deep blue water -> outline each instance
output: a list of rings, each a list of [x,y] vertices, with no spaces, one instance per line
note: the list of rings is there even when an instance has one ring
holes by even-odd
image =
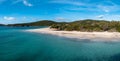
[[[38,27],[0,27],[0,61],[120,61],[120,42],[93,42],[89,40],[85,39],[81,39],[81,41],[80,41],[77,39],[71,39],[62,37],[54,36],[55,35],[41,34],[28,32],[24,32],[24,30],[29,29],[40,28]]]

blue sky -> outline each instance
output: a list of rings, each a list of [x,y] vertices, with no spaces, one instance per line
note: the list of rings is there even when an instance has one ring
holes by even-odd
[[[118,20],[116,21],[120,20],[120,7],[119,9],[120,5],[119,0],[0,0],[0,23],[7,24],[15,23],[32,22],[42,20],[46,20],[44,19],[48,20],[61,21],[71,21],[85,19],[97,19],[114,20]]]

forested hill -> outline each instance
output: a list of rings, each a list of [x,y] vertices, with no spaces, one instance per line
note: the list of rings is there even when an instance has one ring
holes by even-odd
[[[41,21],[33,22],[29,23],[25,23],[15,24],[8,24],[8,26],[23,26],[21,27],[28,26],[49,26],[53,24],[54,24],[58,23],[50,20],[43,20]]]
[[[91,32],[96,31],[100,32],[104,31],[115,32],[120,32],[120,21],[112,21],[98,20],[92,20],[88,19],[86,20],[80,20],[72,22],[57,22],[49,20],[45,20],[41,21],[28,23],[14,24],[10,24],[7,26],[51,26],[49,27],[54,28],[58,30],[74,31],[81,31],[86,32],[84,31]]]
[[[90,32],[96,31],[99,32],[105,31],[114,32],[120,32],[120,21],[112,21],[98,20],[91,20],[87,19],[89,20],[82,20],[71,22],[67,24],[54,24],[50,27],[52,28],[56,28],[54,29],[60,30],[73,31],[77,31]]]

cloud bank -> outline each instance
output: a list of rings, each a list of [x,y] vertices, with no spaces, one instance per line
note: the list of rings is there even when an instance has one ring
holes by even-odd
[[[4,16],[3,19],[6,20],[16,20],[16,18],[14,17],[10,17]]]

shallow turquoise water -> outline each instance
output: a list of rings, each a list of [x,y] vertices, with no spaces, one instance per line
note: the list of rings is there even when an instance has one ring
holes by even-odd
[[[61,37],[56,36],[52,35],[44,34],[40,34],[28,32],[24,32],[24,30],[29,29],[36,28],[40,28],[38,27],[21,28],[5,27],[0,27],[0,61],[120,61],[120,42],[91,42],[91,41],[86,39],[86,40],[81,39],[81,40],[76,39],[72,39]]]

